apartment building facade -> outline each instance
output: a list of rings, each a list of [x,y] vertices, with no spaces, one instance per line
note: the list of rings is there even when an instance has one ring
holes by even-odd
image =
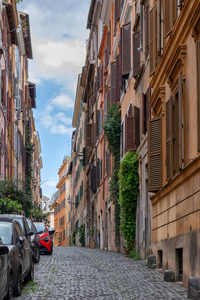
[[[33,109],[36,108],[36,101],[35,84],[28,82],[28,60],[33,58],[32,51],[30,28],[29,15],[24,13],[18,12],[15,0],[0,1],[0,24],[1,28],[0,43],[1,69],[0,118],[0,138],[1,142],[0,165],[0,179],[3,180],[9,179],[18,181],[21,189],[26,179],[27,169],[30,161],[27,156],[25,136],[28,133],[30,142],[35,143],[34,158],[36,163],[34,164],[36,176],[32,176],[31,181],[31,188],[33,196],[33,202],[38,208],[41,194],[40,187],[40,169],[42,168],[41,151],[39,140],[39,136],[35,128],[33,113]]]

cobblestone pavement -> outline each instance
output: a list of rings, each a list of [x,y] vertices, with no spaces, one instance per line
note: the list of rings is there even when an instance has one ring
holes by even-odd
[[[137,261],[126,257],[122,254],[113,253],[101,250],[77,247],[56,247],[52,256],[41,255],[40,264],[35,264],[35,276],[34,283],[30,283],[25,285],[21,296],[13,299],[23,300],[27,299],[36,300],[45,300],[52,299],[57,300],[61,299],[86,300],[94,299],[103,300],[137,300],[146,299],[150,300],[161,299],[179,300],[187,299],[187,293],[186,289],[176,283],[163,281],[163,275],[156,270],[152,270],[148,268],[143,261]]]

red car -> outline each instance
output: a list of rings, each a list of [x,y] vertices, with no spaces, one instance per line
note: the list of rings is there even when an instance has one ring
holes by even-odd
[[[53,242],[49,234],[52,233],[52,229],[50,233],[47,227],[44,223],[37,222],[33,222],[37,230],[37,234],[39,234],[40,240],[40,251],[41,253],[45,253],[51,255],[52,255],[53,251]]]

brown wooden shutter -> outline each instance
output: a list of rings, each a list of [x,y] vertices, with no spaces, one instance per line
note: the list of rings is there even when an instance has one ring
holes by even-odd
[[[165,38],[169,35],[172,29],[173,25],[173,0],[164,0],[164,32]]]
[[[148,122],[148,121],[151,117],[151,104],[150,100],[151,94],[151,89],[149,86],[146,93],[146,108],[147,106],[146,113],[146,122]]]
[[[178,98],[176,97],[174,97],[173,102],[173,175],[174,175],[179,172],[179,113]]]
[[[109,63],[109,59],[111,51],[111,34],[109,30],[107,37],[107,63]]]
[[[114,104],[116,103],[116,62],[112,62],[111,65],[111,103]]]
[[[178,118],[179,122],[178,126],[179,130],[179,170],[182,169],[182,150],[182,135],[183,127],[182,125],[183,121],[182,117],[183,111],[183,84],[182,73],[180,73],[178,79],[178,110],[179,116]]]
[[[6,51],[7,48],[7,28],[5,24],[5,18],[4,16],[4,20],[3,35],[3,46]]]
[[[116,100],[119,100],[120,98],[120,84],[119,84],[121,80],[120,67],[120,55],[117,55],[116,58],[116,82],[117,80],[116,89]]]
[[[150,119],[148,123],[148,188],[150,192],[155,192],[159,190],[162,186],[162,121],[161,117],[155,117],[157,118]]]
[[[136,151],[140,141],[139,120],[139,110],[138,108],[134,106],[134,116],[126,116],[125,121],[125,145],[126,151]]]
[[[139,31],[133,34],[133,77],[136,77],[138,75],[140,68],[140,51],[138,50],[140,47],[140,33]]]
[[[1,74],[1,101],[3,106],[5,107],[6,105],[6,70],[3,70]]]
[[[144,27],[145,31],[145,50],[146,58],[149,52],[149,7],[148,3],[145,7],[145,12],[144,16],[145,20],[145,29]]]
[[[98,157],[97,162],[97,186],[101,185],[100,184],[100,160]]]
[[[167,181],[171,179],[173,176],[173,117],[172,112],[173,114],[172,102],[172,98],[171,98],[167,101],[166,106],[166,177]]]
[[[97,140],[99,137],[99,114],[100,114],[99,110],[96,110],[96,130]]]
[[[131,67],[131,22],[127,23],[128,24],[123,25],[122,30],[122,75],[128,75],[130,71]]]
[[[147,129],[146,110],[147,108],[146,101],[147,103],[146,99],[146,95],[144,94],[142,94],[142,133],[145,134],[146,134]]]
[[[156,36],[157,32],[156,27],[156,6],[155,4],[150,12],[150,25],[149,23],[150,29],[150,43],[149,47],[150,47],[149,51],[150,59],[150,74],[151,76],[154,72],[156,68],[157,49]]]
[[[161,54],[161,0],[157,0],[157,51],[159,57]]]
[[[86,124],[86,147],[91,147],[92,143],[92,124]]]
[[[108,109],[111,103],[111,94],[110,87],[108,87],[107,90],[107,111],[108,113]]]
[[[197,60],[197,116],[198,114],[197,119],[197,149],[200,153],[200,40],[199,38],[196,42],[196,46]]]
[[[96,181],[96,166],[93,165],[91,171],[90,175],[91,173],[91,189],[93,192],[94,194],[96,191],[97,186]]]
[[[115,0],[115,22],[117,22],[119,20],[120,16],[120,0]]]
[[[8,112],[7,119],[9,124],[11,124],[12,114],[12,101],[11,97],[8,97]]]

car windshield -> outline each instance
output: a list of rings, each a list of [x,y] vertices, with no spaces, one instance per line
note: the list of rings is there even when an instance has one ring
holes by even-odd
[[[41,231],[45,233],[47,233],[47,231],[46,226],[42,223],[34,223],[35,227],[36,227],[37,231]]]
[[[3,244],[6,244],[11,245],[12,243],[12,223],[10,222],[6,222],[0,221],[0,237],[2,241]]]

